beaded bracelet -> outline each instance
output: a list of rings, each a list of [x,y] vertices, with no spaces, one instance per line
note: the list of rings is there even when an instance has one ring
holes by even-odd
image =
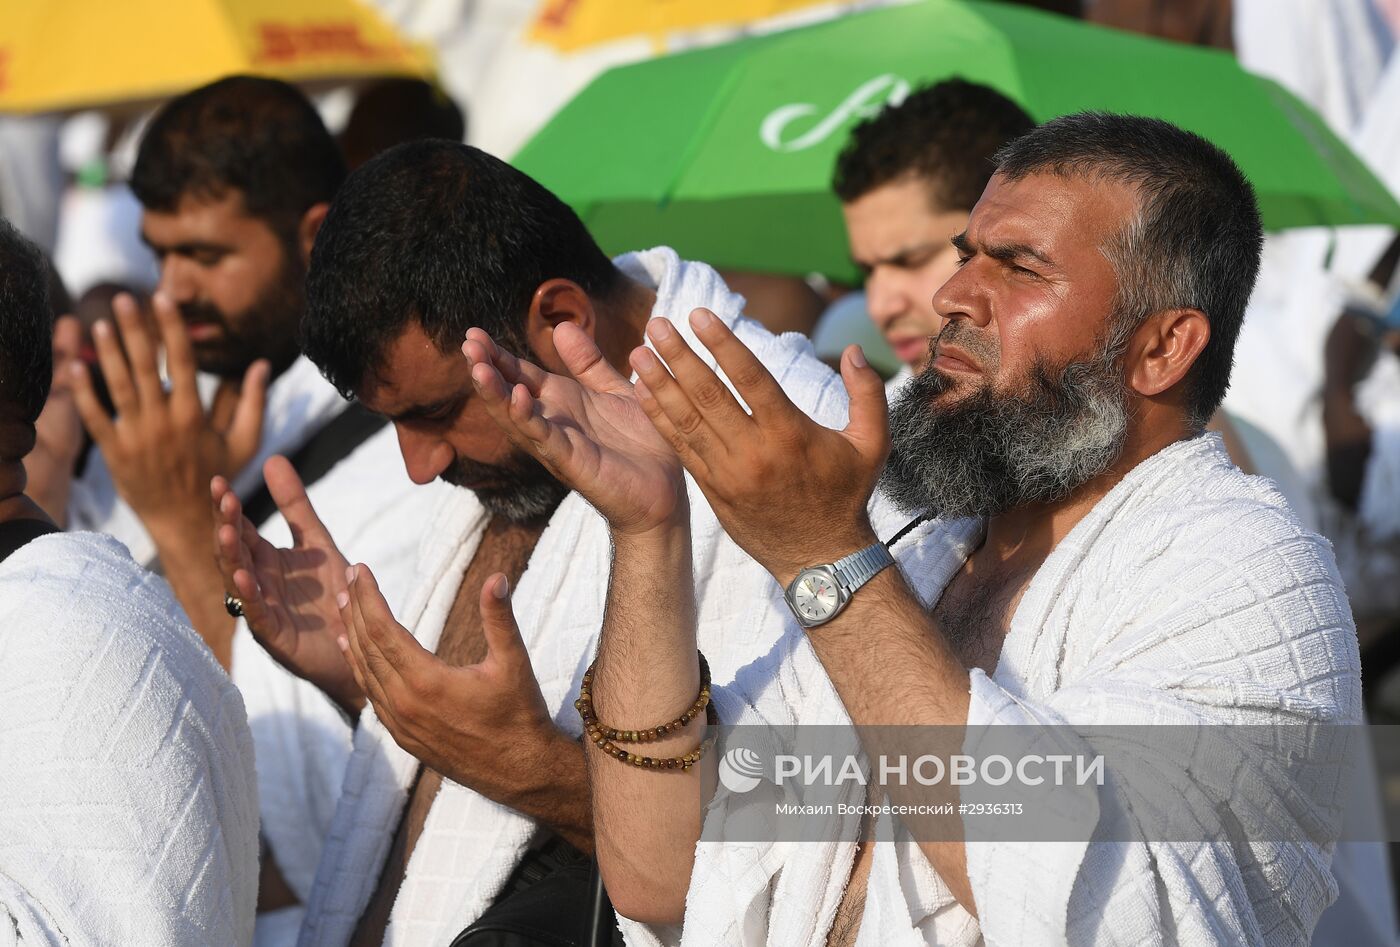
[[[586,728],[591,722],[607,740],[623,743],[640,743],[653,742],[684,728],[707,707],[710,701],[711,680],[709,666],[702,652],[697,651],[700,668],[700,690],[695,702],[676,720],[655,727],[638,730],[620,730],[605,726],[599,721],[594,710],[591,691],[595,664],[589,666],[583,677],[579,697],[574,703]]]
[[[718,724],[718,717],[710,700],[710,673],[708,665],[702,653],[698,652],[701,675],[701,688],[695,702],[676,720],[654,727],[637,730],[621,730],[601,725],[594,710],[591,691],[594,669],[591,664],[584,675],[579,698],[575,701],[586,735],[602,752],[619,760],[642,768],[687,770],[701,759],[714,742],[714,737],[707,738],[694,750],[680,757],[651,757],[629,751],[617,744],[653,742],[683,729],[702,711],[706,712],[707,725],[714,726]]]

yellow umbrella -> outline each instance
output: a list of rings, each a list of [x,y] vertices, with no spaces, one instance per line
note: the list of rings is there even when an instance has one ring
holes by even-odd
[[[660,43],[667,33],[719,26],[737,26],[812,6],[832,4],[832,0],[544,0],[530,27],[528,39],[568,52],[584,47],[630,36],[649,35]]]
[[[6,0],[0,4],[0,112],[31,112],[69,109],[155,99],[171,95],[231,73],[254,72],[300,83],[375,75],[430,75],[428,53],[402,39],[386,21],[360,0]]]

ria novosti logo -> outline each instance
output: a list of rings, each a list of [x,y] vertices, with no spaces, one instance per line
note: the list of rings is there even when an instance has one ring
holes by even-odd
[[[843,784],[916,785],[932,786],[944,783],[955,786],[984,785],[997,788],[1012,783],[1023,786],[1105,785],[1105,760],[1102,755],[1028,754],[1015,758],[998,754],[979,756],[958,754],[946,757],[928,753],[914,757],[880,755],[868,769],[857,756],[777,754],[773,759],[771,781],[779,787],[791,781],[808,786],[838,786]],[[731,793],[748,793],[769,775],[762,756],[746,745],[729,748],[718,765],[718,779]]]
[[[763,775],[762,759],[753,749],[743,746],[736,746],[725,753],[718,766],[718,779],[725,788],[734,793],[746,793],[755,788],[761,780]]]

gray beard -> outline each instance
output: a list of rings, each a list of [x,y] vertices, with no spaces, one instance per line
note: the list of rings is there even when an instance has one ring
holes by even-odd
[[[1027,504],[1058,501],[1103,472],[1121,455],[1128,429],[1127,392],[1120,364],[1122,347],[1111,344],[1088,361],[1072,363],[1057,373],[1036,364],[1024,389],[1012,394],[996,393],[987,385],[944,409],[934,401],[954,384],[930,365],[905,384],[890,412],[892,448],[880,485],[898,506],[912,513],[927,512],[949,517],[994,516]]]
[[[522,458],[517,465],[509,468],[477,463],[460,457],[438,477],[444,481],[460,488],[472,490],[488,513],[514,523],[526,523],[551,514],[570,491],[533,458]],[[463,485],[486,477],[498,479],[506,485],[474,488]]]

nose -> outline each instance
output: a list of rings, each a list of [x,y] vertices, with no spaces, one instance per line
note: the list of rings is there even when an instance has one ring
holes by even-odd
[[[158,288],[178,305],[193,301],[197,294],[197,283],[193,275],[193,264],[174,254],[169,254],[161,261]]]
[[[892,321],[907,311],[908,307],[907,295],[895,277],[881,268],[877,268],[870,274],[865,286],[867,311],[873,323],[882,330],[886,330]]]
[[[421,485],[430,483],[449,467],[455,455],[450,445],[440,438],[413,430],[405,424],[396,422],[395,427],[407,474],[414,483]]]
[[[986,326],[990,320],[990,309],[986,292],[981,284],[978,267],[979,259],[973,258],[949,278],[935,294],[932,301],[935,310],[944,323],[957,319],[965,319],[979,326]]]

